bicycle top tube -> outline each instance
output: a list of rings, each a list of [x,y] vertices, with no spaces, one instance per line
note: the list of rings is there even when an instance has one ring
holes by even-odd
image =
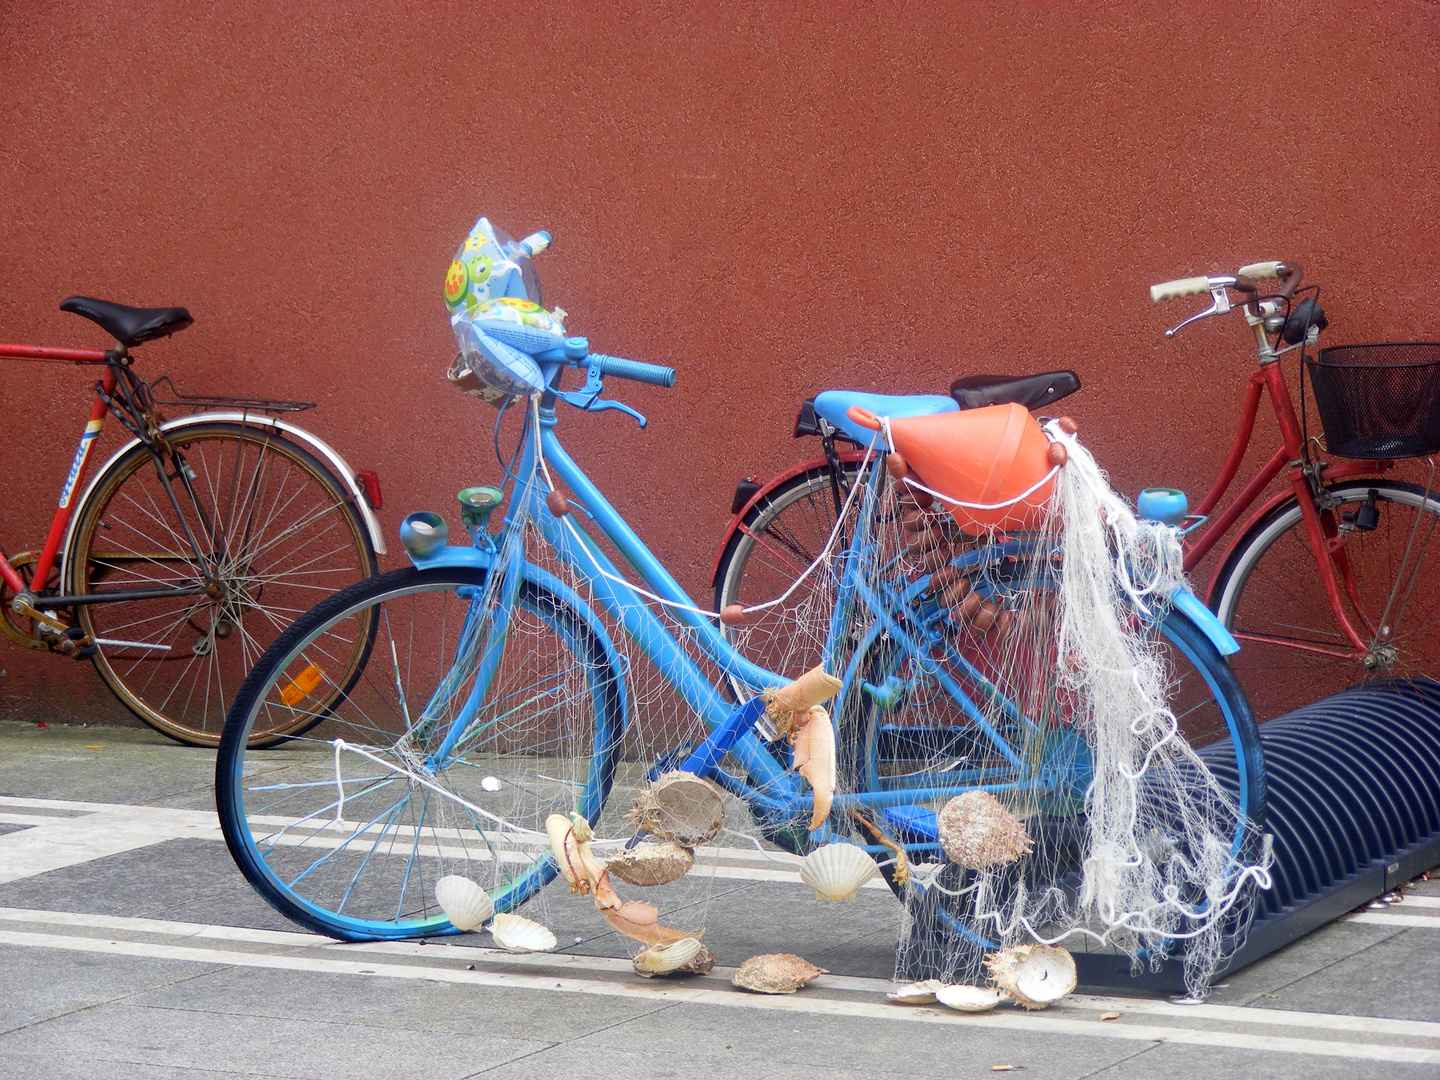
[[[539,516],[543,531],[576,529],[569,543],[552,544],[558,554],[586,579],[599,597],[611,597],[615,603],[644,598],[628,581],[613,591],[595,578],[606,575],[619,576],[579,522],[556,519],[544,502],[544,466],[548,468],[594,525],[677,622],[690,631],[707,656],[727,674],[758,689],[785,685],[790,679],[760,667],[740,654],[723,636],[562,446],[555,430],[557,419],[553,405],[542,404],[531,410],[529,424],[539,423],[538,433],[529,430],[517,477],[517,487],[505,523],[509,529],[524,512]],[[672,633],[659,621],[628,626],[628,630],[644,629],[644,637],[638,641],[663,672],[671,656],[666,646],[680,649]],[[632,605],[649,612],[647,604]]]

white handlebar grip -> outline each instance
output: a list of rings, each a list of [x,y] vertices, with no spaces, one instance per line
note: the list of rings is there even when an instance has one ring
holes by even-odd
[[[1150,287],[1150,295],[1153,302],[1158,303],[1165,300],[1171,300],[1196,295],[1201,295],[1210,292],[1209,277],[1201,276],[1156,284]]]
[[[1284,264],[1280,261],[1269,261],[1252,264],[1243,267],[1237,272],[1239,276],[1246,277],[1256,281],[1272,279],[1277,279],[1279,270]]]

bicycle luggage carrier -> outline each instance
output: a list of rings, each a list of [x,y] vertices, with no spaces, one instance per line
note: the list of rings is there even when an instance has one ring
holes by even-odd
[[[157,405],[187,408],[194,410],[215,409],[278,413],[288,413],[304,411],[317,407],[315,402],[276,400],[229,396],[193,395],[180,393],[169,376],[163,376],[150,384],[152,400]],[[162,383],[168,385],[170,397],[161,397],[156,392]]]
[[[1320,350],[1317,357],[1305,361],[1325,433],[1327,451],[1338,457],[1375,460],[1426,456],[1440,450],[1440,343],[1417,342],[1338,346]]]

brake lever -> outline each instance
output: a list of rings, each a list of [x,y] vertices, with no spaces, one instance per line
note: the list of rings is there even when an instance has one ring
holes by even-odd
[[[1237,278],[1229,276],[1209,277],[1212,306],[1191,316],[1165,332],[1164,337],[1169,340],[1184,327],[1203,318],[1215,315],[1228,313],[1233,307],[1228,297],[1227,288],[1237,284]]]
[[[600,398],[599,394],[603,388],[603,379],[598,365],[587,360],[585,364],[587,372],[587,379],[584,387],[577,391],[559,392],[557,396],[578,409],[591,412],[617,410],[627,414],[636,419],[641,429],[647,428],[647,418],[632,407],[616,401]]]

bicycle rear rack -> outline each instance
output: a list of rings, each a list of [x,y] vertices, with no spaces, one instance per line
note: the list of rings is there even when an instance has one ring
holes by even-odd
[[[152,400],[157,405],[188,408],[194,411],[209,408],[229,409],[273,413],[289,413],[305,411],[317,407],[315,402],[276,400],[242,397],[182,394],[175,386],[170,376],[163,376],[150,384]],[[168,385],[170,397],[166,398],[155,393],[162,383]]]

